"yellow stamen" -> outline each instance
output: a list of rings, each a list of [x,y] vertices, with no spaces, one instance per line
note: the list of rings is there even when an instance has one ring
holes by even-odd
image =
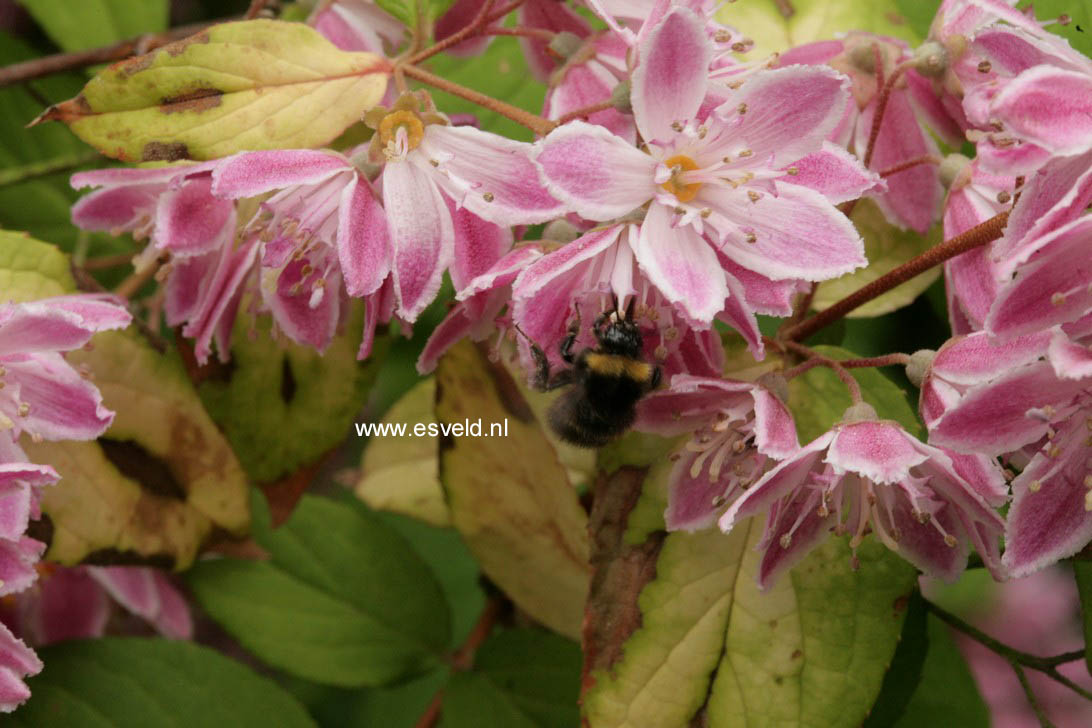
[[[408,146],[410,150],[415,149],[423,139],[424,131],[424,125],[418,115],[410,111],[395,111],[383,117],[379,125],[378,132],[381,143],[385,146],[395,139],[398,128],[403,126],[407,132]]]
[[[680,202],[689,202],[695,198],[703,184],[699,182],[687,184],[680,182],[678,178],[682,172],[690,171],[699,169],[699,165],[690,157],[683,155],[676,155],[664,161],[665,165],[672,169],[672,177],[660,186],[670,193],[675,195]]]

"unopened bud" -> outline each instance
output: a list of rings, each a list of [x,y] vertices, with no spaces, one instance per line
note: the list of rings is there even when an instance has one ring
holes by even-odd
[[[940,180],[945,188],[950,188],[959,176],[967,167],[971,162],[970,158],[958,153],[953,153],[946,156],[938,168]]]
[[[563,31],[556,34],[548,45],[548,49],[558,56],[563,59],[567,59],[577,52],[584,45],[584,40],[572,32],[567,31]]]
[[[563,243],[567,243],[572,241],[579,237],[581,233],[574,225],[564,218],[560,218],[547,224],[542,233],[542,238]]]
[[[906,373],[907,377],[914,385],[920,389],[925,375],[932,363],[936,355],[935,351],[927,349],[923,349],[913,353],[909,361],[906,366]]]
[[[613,107],[621,113],[632,114],[631,95],[631,88],[629,80],[623,80],[616,85],[612,91],[610,99]]]
[[[853,405],[846,410],[842,417],[842,422],[847,424],[864,421],[879,420],[877,412],[869,403],[861,401]]]
[[[934,41],[925,43],[915,50],[912,59],[915,69],[923,76],[934,78],[941,76],[949,69],[949,57],[948,50],[941,44]]]

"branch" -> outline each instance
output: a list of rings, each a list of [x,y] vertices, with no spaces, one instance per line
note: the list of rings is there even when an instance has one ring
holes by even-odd
[[[1004,211],[969,230],[937,245],[922,254],[857,290],[816,315],[779,333],[779,338],[798,341],[808,337],[867,302],[939,264],[962,253],[987,244],[1001,237],[1009,216],[1009,211]]]
[[[53,74],[98,64],[119,61],[131,56],[145,53],[172,42],[192,35],[216,23],[202,23],[179,26],[160,33],[149,33],[107,46],[80,51],[47,56],[9,65],[0,69],[0,87],[20,83]]]
[[[548,120],[507,103],[445,79],[413,65],[399,66],[406,75],[437,88],[475,103],[482,107],[499,113],[531,130],[540,136],[544,136],[557,126],[554,122]]]
[[[1048,657],[1040,657],[1017,650],[993,638],[951,613],[933,603],[927,601],[926,606],[940,619],[1003,658],[1015,667],[1026,667],[1042,673],[1088,700],[1092,700],[1092,692],[1078,685],[1057,670],[1057,666],[1082,659],[1086,656],[1084,650],[1073,651]]]
[[[416,64],[458,44],[476,34],[489,22],[489,14],[495,0],[485,0],[477,15],[463,28],[450,36],[426,49],[411,55],[404,61],[408,65]]]
[[[613,99],[608,99],[583,107],[575,109],[563,115],[557,119],[557,124],[562,125],[570,121],[583,118],[585,119],[592,114],[614,108],[614,104]]]
[[[827,357],[804,345],[789,340],[780,342],[785,348],[807,358],[800,366],[784,371],[783,375],[787,379],[791,378],[818,365],[824,366],[832,370],[847,388],[854,404],[862,402],[862,395],[859,383],[846,369],[842,362]]]
[[[504,608],[504,600],[497,596],[492,596],[487,601],[477,621],[464,642],[452,655],[450,661],[453,669],[457,671],[469,671],[473,666],[473,659],[477,650],[488,637],[496,624]],[[433,728],[441,716],[443,699],[443,691],[441,687],[433,696],[425,710],[414,725],[415,728]]]

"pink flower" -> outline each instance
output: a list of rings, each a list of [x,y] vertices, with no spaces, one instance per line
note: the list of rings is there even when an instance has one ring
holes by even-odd
[[[308,19],[308,23],[340,49],[348,51],[362,51],[385,55],[390,55],[397,50],[407,33],[407,28],[402,22],[386,12],[370,0],[335,0],[319,3]]]
[[[668,530],[695,530],[713,526],[720,512],[763,474],[768,464],[790,457],[799,447],[794,422],[785,405],[765,387],[752,383],[677,374],[671,381],[671,389],[650,394],[640,402],[635,428],[669,437],[690,433],[692,437],[670,457],[675,462],[668,479],[668,504],[665,515]]]
[[[570,112],[611,99],[613,93],[627,73],[626,60],[629,48],[615,33],[603,32],[587,38],[584,43],[550,78],[550,83],[544,103],[543,114],[546,118],[558,119]],[[590,114],[587,118],[588,122],[602,126],[631,144],[636,141],[636,128],[633,117],[613,107]],[[557,3],[551,3],[558,7],[566,7]]]
[[[960,155],[949,155],[942,167],[941,174],[954,173],[954,178],[948,185],[949,190],[943,213],[944,238],[949,239],[963,233],[1006,209],[1010,209],[1015,193],[1015,178],[1007,175],[996,175],[983,170],[979,160],[968,160]],[[949,315],[954,334],[966,334],[981,329],[1001,283],[1001,276],[993,259],[992,246],[982,246],[955,257],[945,263],[945,276]],[[956,171],[951,168],[959,164],[960,168]]]
[[[844,115],[829,137],[839,145],[851,148],[860,159],[865,157],[880,95],[877,59],[882,63],[883,79],[889,78],[901,66],[903,74],[889,96],[870,161],[870,169],[883,172],[916,158],[939,155],[937,146],[929,132],[934,131],[949,144],[958,147],[963,137],[960,123],[944,105],[930,79],[911,66],[914,61],[904,43],[895,39],[853,30],[843,40],[825,41],[799,46],[781,55],[778,62],[783,66],[795,63],[826,64],[847,74],[852,82],[852,97],[844,108]],[[919,164],[885,176],[886,188],[873,196],[888,219],[900,226],[925,234],[936,219],[942,196],[937,167],[932,164]]]
[[[13,635],[6,625],[0,622],[0,712],[10,713],[31,696],[30,690],[22,678],[38,674],[43,669],[43,664],[32,649],[26,646],[24,642]]]
[[[164,250],[179,258],[212,252],[235,231],[234,205],[211,195],[213,161],[197,164],[185,163],[154,168],[122,168],[94,170],[73,175],[70,182],[74,188],[95,187],[99,189],[81,198],[72,208],[72,222],[83,229],[107,231],[115,235],[129,231],[137,241],[149,237],[152,244],[142,257],[146,263]]]
[[[105,634],[111,617],[116,614],[114,602],[130,613],[141,618],[163,635],[175,639],[190,639],[194,629],[187,602],[161,570],[144,567],[99,567],[93,566],[63,567],[52,563],[39,566],[40,577],[34,586],[18,595],[6,604],[0,616],[16,633],[35,646],[43,646],[66,640],[94,638]]]
[[[535,160],[551,193],[584,218],[605,221],[626,217],[637,233],[627,238],[642,275],[689,321],[706,327],[724,308],[731,286],[723,259],[770,279],[821,280],[836,277],[865,264],[863,246],[854,228],[821,192],[795,183],[796,163],[809,154],[824,154],[823,140],[839,120],[846,96],[842,77],[828,70],[795,67],[754,73],[707,119],[694,118],[706,96],[711,50],[703,20],[687,9],[673,8],[640,40],[631,97],[637,127],[647,144],[647,154],[601,127],[579,122],[567,123],[536,144]],[[871,188],[877,181],[847,157],[828,155],[826,160],[841,173],[814,178],[842,182],[851,177],[860,189]]]
[[[73,439],[78,440],[95,439],[111,424],[114,415],[104,407],[98,389],[78,373],[62,356],[61,352],[83,347],[97,331],[125,328],[132,318],[112,295],[74,295],[46,299],[20,304],[0,304],[0,413],[0,431],[12,442],[23,432],[34,438],[53,440]]]
[[[875,412],[865,405],[862,410],[867,419],[841,423],[778,464],[738,499],[719,520],[726,533],[745,518],[768,510],[766,529],[759,549],[764,551],[758,573],[759,586],[767,587],[778,574],[794,565],[830,533],[851,535],[850,546],[856,548],[870,528],[883,543],[926,573],[951,582],[964,570],[969,546],[973,546],[994,575],[1001,575],[998,543],[1004,522],[993,509],[1005,501],[1005,486],[998,466],[987,459],[963,456],[921,443],[893,422],[874,419]]]
[[[274,189],[278,191],[263,202],[242,233],[244,242],[236,251],[230,247],[203,267],[224,281],[222,293],[216,286],[206,308],[221,306],[228,310],[237,304],[238,282],[256,253],[260,262],[258,286],[264,306],[270,310],[280,329],[292,340],[323,351],[333,338],[342,313],[342,282],[351,297],[375,295],[391,272],[393,254],[385,214],[369,182],[346,157],[332,152],[309,150],[242,152],[219,162],[213,173],[213,194],[232,199],[257,197]],[[205,331],[206,342],[210,333],[208,325],[193,324],[194,332]],[[224,321],[225,337],[230,331],[230,318],[215,317]],[[255,242],[260,241],[260,250],[254,251]]]
[[[1014,576],[1023,576],[1075,553],[1092,539],[1092,465],[1088,458],[1092,428],[1092,353],[1086,345],[1092,338],[1092,316],[1067,328],[1029,334],[993,344],[982,333],[965,338],[938,352],[922,390],[923,410],[930,421],[930,442],[965,452],[1004,456],[1023,471],[1012,483],[1013,501],[1007,520],[1004,563]]]
[[[492,265],[504,251],[491,247],[487,250],[456,250],[461,238],[456,233],[457,219],[452,215],[463,209],[489,223],[504,227],[550,221],[563,213],[563,208],[540,184],[529,157],[530,146],[465,126],[449,126],[445,117],[435,112],[428,97],[406,94],[389,110],[377,107],[368,113],[367,120],[377,131],[368,148],[372,161],[384,164],[380,181],[393,252],[393,273],[399,316],[412,322],[436,295],[445,270],[450,266],[469,266],[480,272]]]
[[[456,296],[457,302],[445,318],[432,332],[417,362],[417,371],[424,376],[434,370],[441,355],[458,341],[467,336],[476,341],[484,340],[497,328],[500,332],[497,342],[501,342],[511,323],[510,317],[501,318],[501,312],[510,301],[512,284],[523,269],[543,255],[536,245],[525,245],[513,249],[504,255],[492,266],[460,289]]]

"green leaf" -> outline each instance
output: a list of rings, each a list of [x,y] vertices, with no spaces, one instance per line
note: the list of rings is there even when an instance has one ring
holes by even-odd
[[[906,20],[916,35],[923,40],[928,36],[929,30],[940,4],[940,0],[896,0],[896,6],[899,12]]]
[[[79,96],[49,109],[38,120],[62,120],[82,139],[108,156],[131,162],[213,159],[248,149],[304,148],[320,146],[334,139],[382,99],[389,73],[389,63],[375,54],[342,52],[307,25],[269,20],[255,20],[221,24],[152,52],[108,67],[90,81]]]
[[[107,45],[145,33],[166,30],[169,10],[167,0],[82,0],[75,2],[68,0],[19,0],[55,43],[66,51],[75,51]]]
[[[1053,23],[1046,28],[1067,39],[1072,47],[1086,56],[1092,56],[1092,0],[1034,0],[1033,3],[1025,1],[1018,4],[1021,9],[1033,4],[1036,17],[1042,20],[1053,20],[1063,15],[1068,15],[1071,21],[1065,25]]]
[[[1085,640],[1086,662],[1089,666],[1089,670],[1092,671],[1092,563],[1081,560],[1073,560],[1072,563],[1081,606],[1083,632]]]
[[[264,502],[257,493],[251,503],[255,513],[254,539],[271,554],[269,562],[226,559],[199,563],[189,574],[189,584],[202,607],[246,648],[274,667],[306,679],[338,686],[382,685],[432,668],[450,640],[450,616],[440,587],[429,568],[402,537],[361,506],[304,495],[289,521],[272,531]]]
[[[790,0],[795,12],[787,19],[772,0],[737,0],[724,6],[716,17],[722,22],[740,29],[755,41],[755,48],[747,54],[747,58],[758,59],[771,53],[783,51],[801,44],[831,39],[848,30],[861,30],[895,37],[915,45],[923,39],[900,13],[896,0],[869,0],[865,2],[846,2],[842,0]]]
[[[39,655],[47,666],[40,674],[28,681],[33,697],[15,713],[5,718],[6,726],[77,726],[89,728],[138,728],[151,725],[180,725],[199,727],[267,728],[273,719],[282,728],[305,728],[315,725],[300,703],[270,680],[209,648],[186,642],[157,639],[107,638],[86,641],[67,642],[39,650]]]
[[[94,337],[92,347],[67,354],[70,363],[90,368],[106,406],[117,413],[112,425],[100,442],[35,442],[24,436],[22,446],[34,461],[52,464],[62,481],[43,492],[41,532],[34,534],[49,545],[47,558],[67,564],[82,562],[154,562],[183,569],[193,561],[199,547],[215,527],[234,533],[245,531],[248,521],[245,477],[228,444],[204,410],[176,353],[161,353],[133,329],[121,332],[103,332]],[[67,256],[52,246],[20,234],[0,230],[0,286],[8,300],[23,301],[75,292]]]
[[[801,442],[807,443],[824,433],[840,419],[852,401],[847,389],[834,372],[825,367],[818,366],[789,381],[790,398],[788,403],[794,417]],[[907,398],[908,394],[875,368],[858,368],[849,370],[860,386],[864,400],[873,406],[881,418],[897,421],[911,434],[922,439],[924,430]],[[839,347],[815,346],[816,352],[834,359],[855,358],[855,354]]]
[[[577,704],[581,658],[579,647],[573,642],[541,630],[517,629],[494,634],[477,652],[473,671],[455,673],[445,689],[441,728],[570,728],[579,724]]]
[[[445,488],[454,526],[463,536],[485,574],[521,608],[538,621],[566,636],[579,636],[589,576],[587,519],[564,467],[509,372],[468,340],[451,348],[440,361],[436,374],[437,388],[436,419],[444,425],[481,420],[486,431],[491,423],[507,423],[507,437],[440,436],[440,478]]]
[[[512,42],[493,42],[482,54],[469,58],[441,55],[430,62],[430,70],[450,81],[466,86],[524,109],[537,113],[543,108],[546,87],[531,74],[520,45]],[[430,89],[429,91],[439,108],[446,113],[470,113],[478,117],[481,129],[522,141],[533,141],[533,132],[494,111],[489,111],[471,102],[444,92]]]
[[[437,669],[423,676],[391,687],[346,689],[306,682],[289,676],[282,676],[281,683],[300,700],[322,728],[415,728],[434,696],[447,683],[448,671]]]
[[[477,563],[458,533],[453,528],[438,528],[409,517],[393,513],[376,512],[376,517],[397,531],[412,544],[415,551],[429,565],[441,587],[451,609],[452,623],[450,647],[454,648],[463,643],[485,606],[485,595],[479,579],[480,573]]]
[[[894,724],[894,728],[934,728],[938,726],[959,726],[963,728],[986,728],[991,725],[989,711],[980,694],[974,679],[962,655],[950,636],[946,626],[935,617],[929,614],[927,630],[929,649],[925,661],[920,682],[901,718]]]
[[[79,195],[68,183],[69,175],[99,157],[62,125],[44,125],[28,129],[25,125],[41,111],[40,98],[63,99],[77,92],[83,82],[73,74],[58,74],[26,84],[0,88],[0,209],[0,228],[29,231],[31,235],[55,243],[71,253],[80,238],[87,242],[89,254],[95,255],[125,252],[133,248],[130,240],[79,231],[70,221],[70,208]],[[35,58],[36,52],[21,40],[0,31],[0,65]]]
[[[901,230],[887,222],[878,206],[872,200],[862,199],[854,209],[851,218],[864,239],[866,253],[869,263],[867,267],[819,285],[812,303],[813,310],[821,311],[865,285],[870,283],[942,241],[942,227],[937,223],[926,237],[912,230]],[[848,319],[880,316],[910,304],[939,278],[942,269],[936,266],[875,298],[847,314]]]
[[[260,483],[271,482],[314,462],[347,437],[354,418],[364,403],[389,344],[388,336],[376,336],[371,357],[360,363],[356,359],[362,332],[363,308],[355,305],[345,324],[343,333],[336,337],[322,355],[309,347],[276,340],[270,337],[271,319],[263,316],[256,324],[243,305],[232,335],[232,363],[199,385],[200,396],[213,419],[225,433],[251,480]]]
[[[861,728],[887,728],[895,724],[904,711],[920,681],[929,646],[926,628],[927,608],[920,592],[915,590],[911,595],[898,647],[885,676],[880,694]]]
[[[757,590],[756,573],[761,555],[754,550],[762,525],[751,520],[726,535],[715,529],[686,533],[649,532],[614,502],[599,517],[607,519],[608,531],[597,530],[594,577],[585,632],[586,677],[582,703],[589,728],[683,726],[859,726],[879,692],[884,673],[894,654],[915,573],[913,568],[870,538],[858,549],[859,568],[853,569],[845,538],[830,538],[765,593]],[[596,493],[629,502],[628,488],[642,487],[640,470],[620,469]],[[643,490],[660,491],[670,467],[657,465],[644,477]],[[610,522],[627,518],[632,525],[612,542]],[[598,499],[590,517],[597,526]]]

